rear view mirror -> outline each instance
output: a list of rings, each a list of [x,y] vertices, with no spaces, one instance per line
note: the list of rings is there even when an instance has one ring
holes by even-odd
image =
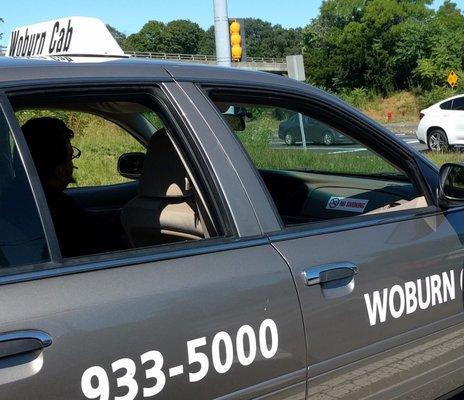
[[[124,177],[130,179],[139,179],[142,172],[145,156],[145,154],[140,152],[134,152],[130,153],[126,153],[121,155],[118,160],[118,166],[117,166],[119,174]]]
[[[441,167],[439,175],[439,186],[438,195],[439,205],[445,209],[454,205],[464,205],[464,165],[460,164],[447,163]]]
[[[244,131],[246,127],[244,117],[234,114],[223,114],[223,115],[225,119],[228,123],[230,127],[233,131]]]

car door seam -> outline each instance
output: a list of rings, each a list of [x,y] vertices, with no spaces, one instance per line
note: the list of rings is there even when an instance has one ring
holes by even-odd
[[[297,298],[298,303],[300,310],[300,316],[302,323],[304,339],[305,346],[306,374],[306,382],[309,382],[308,367],[308,350],[309,352],[308,343],[308,332],[306,327],[305,322],[302,305],[301,298],[295,276],[289,263],[284,254],[277,248],[269,237],[268,238],[270,244],[286,264],[291,276]],[[308,383],[305,390],[307,398],[308,395]]]

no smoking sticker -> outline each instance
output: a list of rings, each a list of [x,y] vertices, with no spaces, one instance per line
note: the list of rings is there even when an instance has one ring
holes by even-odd
[[[353,212],[362,213],[365,209],[369,201],[370,200],[362,199],[351,198],[341,197],[336,197],[332,196],[327,203],[326,209],[335,210],[339,210]]]

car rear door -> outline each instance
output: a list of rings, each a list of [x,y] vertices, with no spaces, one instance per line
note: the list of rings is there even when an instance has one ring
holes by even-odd
[[[1,256],[0,301],[2,305],[0,339],[0,391],[2,399],[116,399],[123,400],[147,398],[244,399],[259,397],[276,399],[305,398],[306,353],[303,323],[294,283],[289,268],[263,234],[247,196],[219,143],[212,141],[211,131],[182,94],[177,92],[172,98],[180,120],[186,117],[190,140],[195,140],[209,166],[201,174],[216,171],[209,179],[218,183],[215,187],[224,215],[231,215],[232,222],[228,235],[188,244],[184,243],[98,257],[62,260],[43,193],[17,121],[6,97],[1,98],[2,136],[11,134],[17,154],[15,169],[24,176],[22,190],[30,195],[29,209],[36,213],[34,218],[16,218],[16,228],[24,235],[34,233],[25,243],[31,242],[29,252],[35,258],[25,258],[16,250],[17,261],[8,263],[10,255]],[[4,212],[0,218],[7,227]],[[10,208],[16,206],[8,196]],[[18,246],[25,241],[11,243]]]
[[[287,262],[293,273],[303,311],[308,349],[308,397],[321,399],[408,398],[413,395],[422,399],[436,398],[462,385],[464,374],[463,364],[464,350],[463,331],[462,271],[464,252],[462,239],[464,210],[460,208],[444,212],[434,205],[423,208],[342,219],[270,230],[269,237],[273,245]],[[211,87],[217,101],[244,103],[257,108],[261,98],[272,98],[272,104],[286,108],[301,102],[300,110],[308,104],[316,105],[319,115],[327,115],[341,129],[345,120],[347,132],[354,130],[381,140],[382,135],[368,121],[334,100],[292,86],[287,90],[268,86],[266,91],[255,86],[238,83],[222,87],[215,82]],[[395,149],[391,162],[400,158],[410,163],[404,170],[422,190],[436,189],[436,173],[396,141],[385,136],[383,145]],[[259,172],[242,177],[261,223],[268,224],[277,217]],[[225,127],[218,124],[215,131],[219,141],[224,141],[233,134]],[[197,107],[208,108],[204,94],[191,93]],[[292,191],[283,188],[279,193],[281,200],[291,202]],[[330,155],[344,152],[340,149],[327,154],[327,164],[331,162]],[[241,93],[246,93],[247,99],[240,101]],[[299,156],[303,150],[296,149],[294,154]],[[430,181],[423,181],[428,173]]]

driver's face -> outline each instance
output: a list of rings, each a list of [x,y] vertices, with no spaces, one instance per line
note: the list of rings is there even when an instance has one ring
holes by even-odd
[[[74,167],[73,162],[73,149],[69,140],[66,144],[66,152],[67,154],[66,161],[58,166],[55,171],[55,175],[58,180],[58,185],[61,189],[65,189],[70,183],[74,183],[75,181],[73,174]]]

